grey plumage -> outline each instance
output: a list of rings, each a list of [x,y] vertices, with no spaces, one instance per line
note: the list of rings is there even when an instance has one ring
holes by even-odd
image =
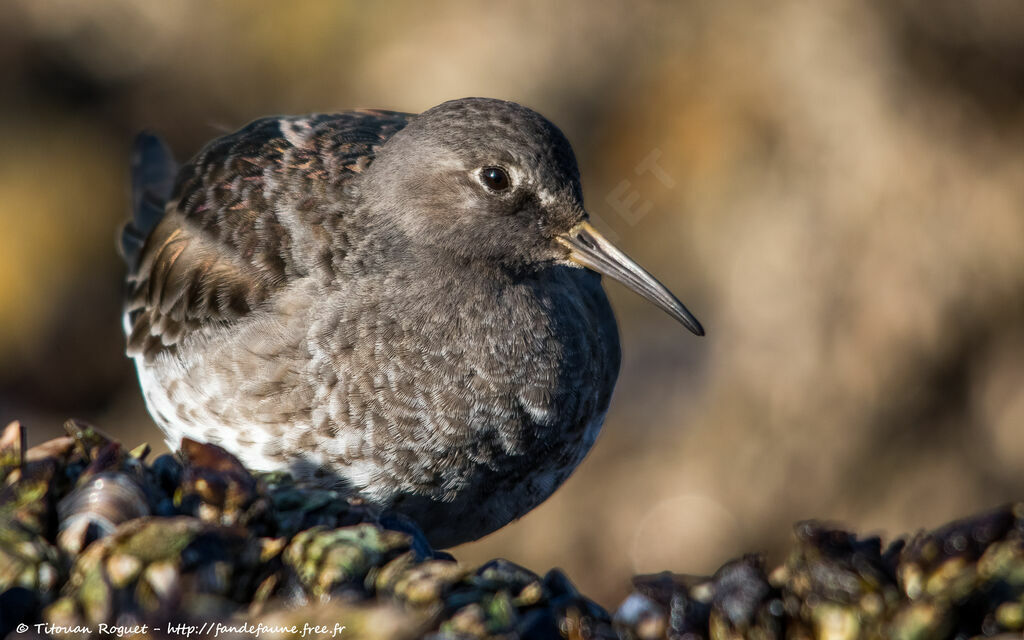
[[[539,504],[567,478],[593,444],[609,403],[620,361],[617,327],[597,274],[578,265],[605,269],[603,241],[587,224],[574,154],[562,133],[542,116],[519,105],[487,98],[447,102],[419,115],[377,111],[262,119],[211,143],[179,171],[172,192],[161,190],[174,166],[149,137],[141,138],[135,174],[135,214],[123,238],[130,283],[125,316],[129,355],[135,359],[148,408],[174,448],[183,436],[223,445],[255,469],[286,468],[306,477],[346,486],[417,521],[433,545],[445,547],[485,535]],[[634,287],[655,287],[653,279],[629,261],[627,272],[608,271]],[[661,287],[656,302],[687,323],[693,318]],[[151,216],[154,195],[167,199],[162,218]],[[505,173],[509,188],[488,187]],[[654,284],[630,283],[638,272]]]

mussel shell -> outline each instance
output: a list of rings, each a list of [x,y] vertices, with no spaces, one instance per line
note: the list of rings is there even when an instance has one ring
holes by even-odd
[[[74,490],[58,503],[59,530],[58,545],[70,553],[78,553],[94,540],[110,535],[119,524],[129,520],[150,515],[151,511],[145,493],[137,480],[130,475],[115,471],[97,473]]]

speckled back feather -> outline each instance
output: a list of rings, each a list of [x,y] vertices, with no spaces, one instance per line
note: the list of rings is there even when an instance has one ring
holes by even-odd
[[[363,111],[338,114],[262,118],[230,135],[215,139],[181,169],[171,193],[167,173],[175,171],[169,152],[156,137],[144,134],[139,140],[133,174],[135,211],[122,239],[123,250],[131,269],[128,279],[130,290],[125,311],[129,327],[128,356],[144,355],[148,359],[165,349],[171,349],[190,331],[209,325],[228,323],[248,313],[266,300],[287,278],[305,275],[310,267],[292,251],[294,226],[281,218],[286,215],[302,216],[301,228],[319,230],[320,238],[302,238],[316,243],[315,259],[328,263],[342,258],[348,246],[331,235],[334,225],[321,205],[344,191],[344,183],[371,163],[375,149],[408,123],[409,114],[383,111]],[[278,210],[275,200],[299,192],[307,196],[295,210]]]

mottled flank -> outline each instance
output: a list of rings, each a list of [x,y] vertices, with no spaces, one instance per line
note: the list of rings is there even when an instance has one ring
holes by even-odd
[[[142,138],[135,168],[136,212],[125,234],[130,271],[125,320],[128,354],[135,359],[147,406],[174,450],[185,438],[224,446],[255,470],[285,470],[328,486],[353,489],[370,502],[413,518],[436,546],[448,546],[480,537],[523,515],[550,495],[571,474],[593,444],[609,404],[620,361],[617,327],[597,274],[567,262],[568,250],[557,240],[586,220],[575,157],[562,132],[537,113],[513,103],[469,98],[447,103],[419,115],[374,111],[262,119],[211,143],[179,170],[161,218],[149,214],[175,166],[150,137]],[[497,192],[480,182],[480,167],[503,166],[512,187]]]

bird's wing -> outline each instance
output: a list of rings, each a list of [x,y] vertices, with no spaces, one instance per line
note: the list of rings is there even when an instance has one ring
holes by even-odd
[[[191,331],[238,320],[269,299],[286,281],[308,274],[310,262],[335,260],[345,248],[337,246],[338,207],[330,204],[342,202],[345,183],[366,168],[378,147],[409,121],[409,114],[379,111],[363,111],[338,114],[263,118],[234,133],[214,140],[180,170],[168,198],[166,184],[174,166],[166,149],[152,136],[140,135],[133,165],[134,213],[122,236],[123,253],[129,264],[126,322],[128,355],[150,357],[174,346]]]

